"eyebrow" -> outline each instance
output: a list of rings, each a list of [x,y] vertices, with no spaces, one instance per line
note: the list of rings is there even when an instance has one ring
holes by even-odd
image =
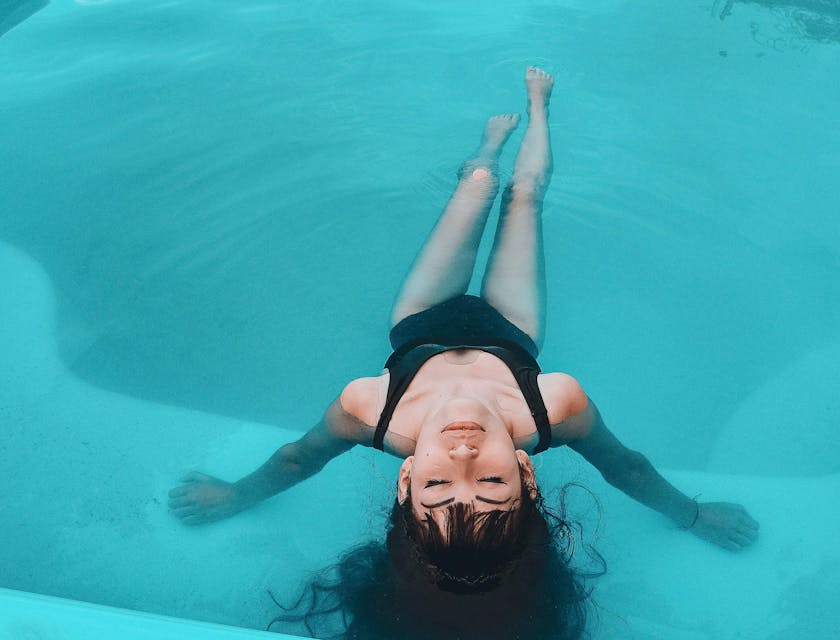
[[[512,501],[511,497],[505,500],[495,500],[476,495],[476,500],[486,503],[496,505],[502,505]],[[447,505],[454,502],[455,498],[451,496],[451,498],[432,504],[426,504],[421,501],[421,506],[429,509]]]

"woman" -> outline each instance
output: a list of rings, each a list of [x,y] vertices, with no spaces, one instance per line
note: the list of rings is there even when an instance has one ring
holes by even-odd
[[[624,447],[606,427],[598,411],[576,380],[563,373],[541,374],[535,358],[543,339],[545,286],[540,223],[543,196],[552,173],[547,113],[553,78],[533,66],[526,71],[529,120],[510,182],[504,190],[495,242],[478,297],[466,295],[483,230],[498,188],[497,161],[503,145],[519,121],[516,115],[499,115],[488,120],[478,152],[465,163],[456,189],[404,283],[392,315],[391,340],[394,350],[381,376],[352,380],[327,410],[322,420],[299,440],[283,446],[259,469],[233,484],[193,471],[170,494],[170,508],[185,524],[199,524],[231,516],[318,472],[328,461],[358,444],[372,446],[404,458],[398,481],[398,502],[411,514],[421,534],[448,540],[451,519],[465,504],[469,513],[516,513],[520,506],[539,499],[530,457],[551,447],[570,446],[598,469],[609,482],[633,498],[670,518],[676,525],[725,548],[737,551],[753,543],[759,526],[739,504],[696,502],[667,483],[642,454]]]

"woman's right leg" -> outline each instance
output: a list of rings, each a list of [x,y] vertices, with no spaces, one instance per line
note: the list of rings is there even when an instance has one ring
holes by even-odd
[[[420,312],[466,292],[471,278],[478,248],[488,215],[498,190],[497,163],[502,147],[519,120],[519,115],[499,115],[490,119],[486,125],[481,145],[474,157],[466,162],[460,174],[459,182],[454,193],[416,259],[403,283],[392,313],[391,327],[410,315]]]

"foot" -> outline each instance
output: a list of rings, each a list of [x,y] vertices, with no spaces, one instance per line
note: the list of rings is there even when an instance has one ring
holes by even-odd
[[[520,118],[519,114],[500,114],[490,118],[486,124],[482,141],[482,149],[490,151],[494,150],[497,151],[502,147],[512,132],[518,125]]]
[[[501,114],[492,117],[487,121],[480,146],[473,159],[466,162],[459,173],[459,177],[471,174],[473,178],[483,179],[495,172],[495,168],[503,146],[512,132],[518,125],[520,118],[519,114]]]
[[[525,79],[529,103],[532,107],[547,106],[553,86],[554,79],[551,75],[544,71],[535,67],[528,67],[526,71],[526,75]]]

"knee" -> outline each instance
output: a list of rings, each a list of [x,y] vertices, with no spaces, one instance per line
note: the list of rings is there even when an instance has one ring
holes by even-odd
[[[509,204],[515,203],[522,204],[533,204],[540,200],[540,191],[538,183],[534,180],[526,179],[514,179],[505,186],[503,194],[503,200]]]
[[[478,167],[473,170],[469,176],[470,180],[481,182],[485,182],[491,179],[491,173],[487,168],[483,167]]]
[[[465,165],[459,172],[459,179],[467,183],[492,186],[497,184],[498,180],[495,172],[492,167],[481,164]]]

